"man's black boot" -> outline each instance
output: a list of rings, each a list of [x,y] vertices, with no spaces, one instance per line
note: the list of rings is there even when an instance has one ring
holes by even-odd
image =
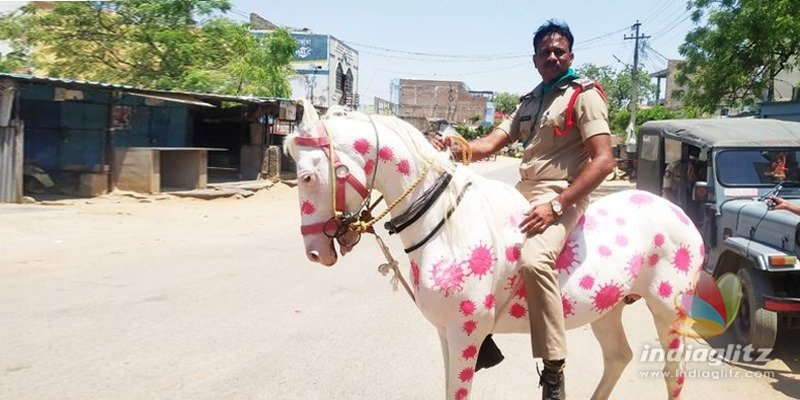
[[[539,383],[542,388],[542,400],[566,400],[564,377],[563,371],[564,367],[564,360],[544,360],[544,369],[540,374],[540,381]]]
[[[492,338],[492,334],[488,334],[484,340],[479,350],[476,362],[475,372],[476,372],[484,368],[490,368],[498,364],[504,360],[504,357]]]

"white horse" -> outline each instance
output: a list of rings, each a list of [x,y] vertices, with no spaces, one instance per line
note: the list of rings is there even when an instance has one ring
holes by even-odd
[[[338,261],[333,238],[338,239],[342,255],[351,249],[358,237],[355,220],[361,220],[361,229],[373,222],[367,213],[359,217],[371,187],[382,194],[391,212],[390,230],[398,231],[410,260],[410,290],[421,313],[438,329],[444,357],[447,399],[462,400],[469,398],[478,350],[488,333],[529,333],[525,291],[517,264],[524,236],[516,225],[530,205],[514,187],[486,178],[450,161],[447,152],[437,152],[417,129],[397,118],[336,111],[338,116],[319,120],[313,108],[305,103],[304,122],[298,131],[286,139],[285,149],[296,161],[303,237],[308,259],[329,266]],[[704,249],[701,237],[688,217],[677,206],[647,192],[632,190],[609,195],[594,201],[571,234],[556,263],[567,330],[589,323],[601,345],[605,371],[591,399],[607,399],[632,355],[620,319],[627,295],[643,298],[651,311],[663,350],[683,354],[683,338],[670,326],[678,320],[674,296],[692,289],[694,277],[703,262]],[[678,373],[666,378],[668,399],[679,399],[685,376],[682,362],[669,357],[663,370]]]

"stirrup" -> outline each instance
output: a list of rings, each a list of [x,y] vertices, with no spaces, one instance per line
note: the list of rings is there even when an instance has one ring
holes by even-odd
[[[476,372],[482,369],[487,369],[497,365],[504,360],[504,357],[494,341],[491,334],[488,334],[482,343],[478,353],[475,369]]]

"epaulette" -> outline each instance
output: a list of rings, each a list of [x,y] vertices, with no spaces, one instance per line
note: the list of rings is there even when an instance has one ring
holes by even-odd
[[[583,92],[596,88],[604,101],[607,101],[607,96],[599,83],[587,78],[577,78],[569,83],[576,86],[568,103],[565,118],[565,127],[555,126],[554,129],[557,136],[564,136],[575,124],[573,116],[573,109],[576,103],[578,96]]]
[[[574,85],[579,86],[581,87],[582,91],[585,91],[594,88],[597,83],[593,80],[589,78],[577,78],[579,79],[572,80],[570,83]]]
[[[520,103],[523,101],[532,97],[535,90],[535,89],[530,92],[518,98]]]

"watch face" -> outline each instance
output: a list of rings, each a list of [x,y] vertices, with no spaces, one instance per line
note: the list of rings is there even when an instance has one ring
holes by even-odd
[[[557,214],[560,215],[562,212],[562,206],[559,202],[554,200],[551,203],[552,210]]]

